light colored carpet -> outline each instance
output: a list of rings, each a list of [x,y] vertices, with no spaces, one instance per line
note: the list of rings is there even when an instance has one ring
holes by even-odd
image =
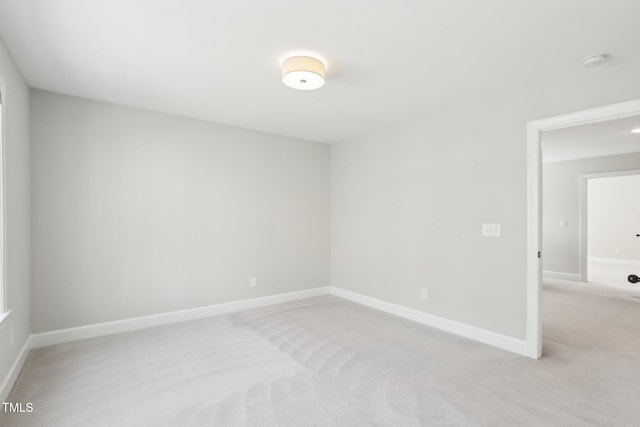
[[[623,287],[622,285],[614,286],[608,284],[596,282],[586,282],[572,281],[560,279],[545,279],[545,286],[553,288],[576,291],[593,295],[602,296],[612,298],[617,298],[625,300],[636,300],[636,302],[640,302],[640,284],[632,284],[627,282]]]
[[[482,425],[505,426],[640,426],[640,306],[636,301],[609,298],[553,287],[544,291],[544,359],[535,361],[407,321],[330,296],[141,331],[32,350],[9,400],[34,403],[35,412],[28,414],[1,415],[0,426],[85,426],[373,426],[477,426]]]

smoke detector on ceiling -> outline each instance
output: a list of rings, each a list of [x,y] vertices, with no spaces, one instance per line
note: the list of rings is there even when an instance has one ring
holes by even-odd
[[[584,61],[583,65],[587,68],[592,68],[600,66],[605,63],[608,59],[608,55],[604,54],[601,54],[597,55],[592,55],[585,58]]]

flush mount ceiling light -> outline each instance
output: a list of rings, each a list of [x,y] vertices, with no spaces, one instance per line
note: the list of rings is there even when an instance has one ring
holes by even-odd
[[[325,66],[321,60],[308,56],[294,56],[285,60],[282,65],[282,80],[285,85],[294,89],[301,90],[312,90],[317,89],[323,86],[325,79]]]
[[[636,134],[640,134],[640,127],[638,128],[633,129],[629,132]]]

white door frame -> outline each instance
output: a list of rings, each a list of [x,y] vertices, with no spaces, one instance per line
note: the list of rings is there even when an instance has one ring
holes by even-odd
[[[545,131],[622,118],[640,114],[640,99],[630,101],[529,122],[527,126],[527,256],[527,288],[526,295],[527,323],[526,330],[527,356],[538,359],[542,354],[541,290],[542,263],[538,255],[542,247],[542,178],[541,133]]]
[[[588,282],[588,180],[592,179],[612,177],[640,175],[640,169],[634,169],[632,170],[624,170],[585,174],[580,175],[580,193],[579,244],[579,264],[580,282]]]

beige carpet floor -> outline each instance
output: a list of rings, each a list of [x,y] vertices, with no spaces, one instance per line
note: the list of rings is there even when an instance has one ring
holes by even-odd
[[[32,350],[9,400],[34,403],[33,414],[0,414],[0,425],[36,427],[139,426],[473,426],[640,426],[640,300],[604,297],[551,286],[544,291],[544,357],[538,362],[329,296],[322,297],[229,315]]]

